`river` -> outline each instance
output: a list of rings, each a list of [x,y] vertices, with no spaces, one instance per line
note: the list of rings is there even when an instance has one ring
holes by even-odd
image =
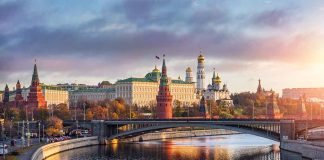
[[[105,159],[136,159],[140,160],[161,159],[168,159],[187,160],[192,159],[205,160],[220,160],[243,159],[251,160],[256,159],[270,160],[275,159],[280,160],[280,155],[279,151],[269,151],[268,146],[279,143],[277,142],[247,134],[239,134],[235,135],[213,136],[186,138],[170,139],[149,141],[132,143],[119,143],[102,146],[93,146],[81,148],[63,152],[52,156],[45,160],[90,160],[94,159],[98,160]]]

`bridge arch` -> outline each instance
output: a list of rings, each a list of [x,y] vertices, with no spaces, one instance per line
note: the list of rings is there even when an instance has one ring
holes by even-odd
[[[150,126],[136,129],[127,131],[109,136],[110,137],[107,137],[108,140],[117,139],[128,137],[133,137],[144,134],[165,129],[175,128],[182,127],[203,127],[217,129],[222,129],[236,131],[242,133],[249,134],[268,139],[280,142],[280,137],[279,133],[275,133],[270,131],[258,129],[256,128],[251,128],[235,126],[224,125],[214,124],[209,124],[189,123],[178,123],[180,124],[173,123],[169,123],[167,124],[163,124],[154,126]]]

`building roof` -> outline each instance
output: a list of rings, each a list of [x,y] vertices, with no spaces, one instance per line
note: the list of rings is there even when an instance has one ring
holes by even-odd
[[[115,92],[115,89],[113,88],[83,88],[81,89],[80,89],[72,91],[70,92]]]
[[[103,81],[99,84],[104,85],[110,85],[112,84],[108,81]]]
[[[60,90],[65,91],[67,90],[61,87],[49,85],[41,84],[42,89],[51,90]]]
[[[120,82],[157,82],[147,78],[135,78],[131,77],[133,78],[122,79],[124,80],[118,80],[117,83]]]

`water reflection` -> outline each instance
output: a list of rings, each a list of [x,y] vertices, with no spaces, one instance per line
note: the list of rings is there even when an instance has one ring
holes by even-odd
[[[105,146],[95,146],[77,149],[61,153],[48,158],[48,160],[65,159],[79,160],[102,159],[139,159],[143,160],[156,159],[169,159],[186,160],[190,159],[205,160],[219,160],[242,159],[263,159],[265,160],[280,159],[279,152],[271,152],[268,148],[264,147],[277,143],[273,141],[249,135],[241,134],[242,135],[220,136],[201,137],[177,139],[170,139],[162,141],[151,141],[136,143],[125,143],[113,144]]]

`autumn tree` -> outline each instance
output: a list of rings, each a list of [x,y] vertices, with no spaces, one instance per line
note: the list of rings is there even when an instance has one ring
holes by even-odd
[[[35,116],[36,120],[39,120],[45,122],[49,116],[49,112],[48,109],[44,108],[37,108],[35,111]]]
[[[67,105],[62,103],[54,107],[54,115],[63,120],[67,120],[71,119],[71,115]]]
[[[50,136],[59,136],[63,133],[61,131],[63,127],[63,121],[59,118],[55,116],[51,117],[49,117],[46,122],[47,129],[46,130],[46,134]]]

